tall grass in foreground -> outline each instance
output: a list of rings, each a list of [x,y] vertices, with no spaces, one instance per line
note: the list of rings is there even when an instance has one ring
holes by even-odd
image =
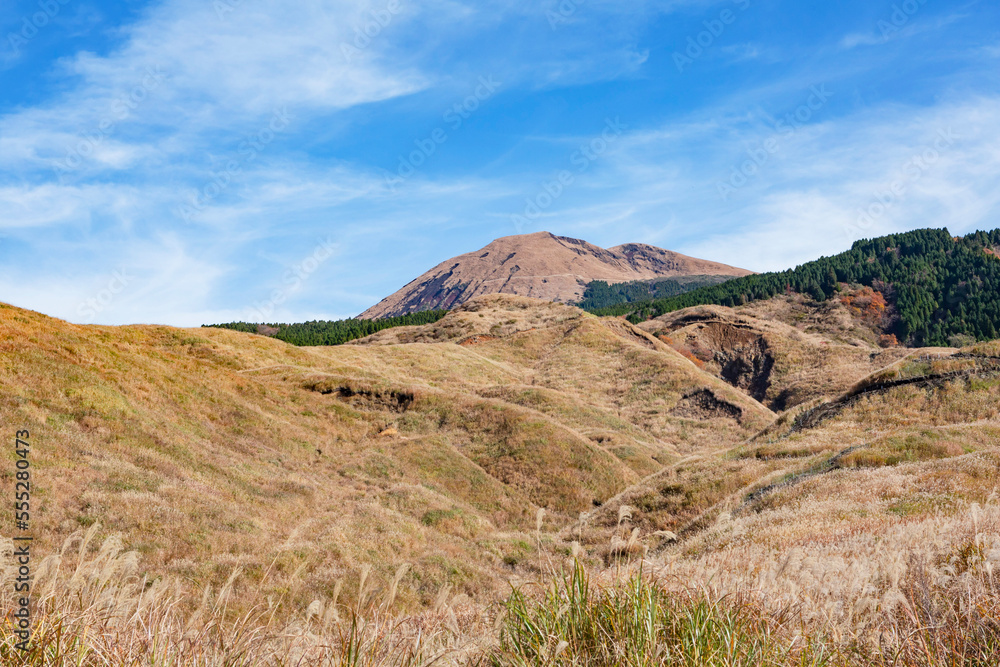
[[[784,619],[770,615],[747,599],[713,601],[698,595],[670,594],[639,572],[624,584],[605,590],[593,590],[583,567],[577,562],[569,574],[557,580],[542,598],[534,600],[515,590],[505,605],[505,619],[500,633],[499,646],[491,652],[488,663],[494,667],[529,665],[577,665],[638,667],[650,665],[753,667],[761,665],[808,665],[818,667],[829,663],[829,651],[808,641],[795,641],[781,631]]]
[[[124,551],[121,540],[113,535],[95,549],[90,549],[97,525],[86,533],[68,539],[61,552],[41,560],[32,585],[34,628],[29,651],[19,651],[11,615],[15,602],[10,540],[2,540],[0,552],[5,568],[0,579],[3,616],[0,620],[0,666],[53,667],[141,666],[150,667],[238,667],[310,665],[350,666],[393,665],[404,667],[432,664],[437,657],[427,649],[433,644],[446,649],[449,642],[441,636],[449,631],[446,613],[429,613],[420,618],[394,619],[389,613],[395,588],[382,598],[348,605],[317,601],[297,613],[278,601],[268,601],[237,615],[229,609],[234,584],[241,573],[236,569],[221,590],[203,589],[199,604],[191,605],[190,592],[177,581],[149,580],[139,575],[137,554]]]
[[[821,626],[804,624],[794,608],[776,611],[749,595],[714,598],[705,592],[667,590],[641,571],[617,586],[596,589],[579,563],[569,574],[557,579],[543,595],[532,598],[515,589],[505,604],[498,644],[485,659],[490,667],[562,666],[625,667],[995,667],[1000,664],[1000,597],[980,592],[935,590],[920,567],[900,593],[897,616],[888,617],[874,635],[837,640]]]
[[[914,511],[906,504],[899,509],[907,518],[880,528],[837,533],[836,539],[794,543],[787,532],[781,546],[732,537],[765,532],[768,518],[762,514],[721,517],[710,529],[683,545],[683,549],[648,560],[639,558],[618,569],[588,575],[578,564],[529,597],[527,588],[513,591],[505,605],[497,644],[488,655],[492,667],[560,665],[639,665],[733,667],[760,665],[779,667],[997,667],[1000,661],[1000,500],[995,491],[982,506],[975,503],[953,513]],[[835,496],[844,489],[832,478],[819,507],[798,506],[796,521],[821,523],[835,511],[850,508]],[[875,476],[875,493],[882,493],[888,481]],[[865,498],[865,488],[853,488],[852,495]],[[619,515],[619,527],[628,519],[626,510]],[[619,549],[627,559],[635,550]]]
[[[639,558],[602,572],[588,570],[579,561],[553,562],[539,583],[515,588],[505,602],[493,607],[451,608],[445,588],[433,610],[395,617],[391,609],[403,569],[379,594],[363,568],[353,600],[316,600],[305,609],[295,609],[280,599],[270,599],[237,614],[233,608],[238,569],[217,592],[207,588],[196,595],[176,581],[145,579],[140,573],[138,557],[113,536],[94,546],[95,527],[68,540],[61,551],[40,561],[33,584],[35,629],[30,652],[16,651],[11,615],[14,605],[9,539],[0,544],[5,569],[0,574],[0,665],[43,667],[184,667],[397,666],[464,665],[479,667],[575,666],[676,667],[983,667],[1000,665],[1000,594],[993,567],[1000,562],[1000,504],[993,501],[965,516],[928,518],[880,536],[902,560],[871,561],[858,549],[858,563],[869,572],[859,581],[852,565],[838,571],[832,555],[822,571],[795,564],[792,553],[778,554],[780,561],[772,571],[763,551],[741,553],[726,571],[744,570],[744,578],[731,581],[695,558],[678,568]],[[924,523],[942,540],[933,551],[921,552],[911,541],[930,542]],[[850,617],[834,615],[839,607]]]

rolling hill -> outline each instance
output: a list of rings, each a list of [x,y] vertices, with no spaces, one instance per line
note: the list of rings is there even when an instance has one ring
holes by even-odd
[[[4,365],[1,376],[4,421],[29,430],[38,447],[32,465],[44,500],[34,517],[38,549],[54,550],[77,531],[101,524],[96,540],[117,532],[153,572],[220,586],[235,566],[243,568],[249,592],[275,558],[291,567],[291,548],[312,565],[299,596],[317,596],[366,562],[384,576],[406,561],[416,576],[409,603],[427,603],[447,580],[469,594],[502,585],[503,558],[522,552],[539,508],[547,511],[546,526],[562,526],[669,462],[691,451],[714,450],[748,437],[774,420],[771,411],[719,379],[698,370],[672,349],[621,320],[602,320],[569,306],[504,295],[488,295],[469,302],[433,324],[395,328],[351,345],[301,348],[273,338],[220,329],[77,326],[8,306],[0,307]],[[684,409],[691,396],[710,397],[711,405],[690,416]],[[0,521],[12,522],[12,506],[0,510]],[[414,343],[394,344],[387,336],[412,337]]]
[[[215,328],[77,326],[14,307],[0,305],[0,418],[13,429],[31,431],[32,506],[39,642],[63,662],[41,657],[34,664],[118,664],[337,664],[364,649],[356,664],[526,664],[501,650],[515,641],[519,620],[592,622],[576,612],[565,617],[565,573],[577,566],[593,578],[594,603],[646,581],[681,618],[703,613],[708,627],[762,628],[775,665],[929,664],[925,655],[971,646],[991,665],[1000,654],[992,568],[1000,565],[1000,506],[994,489],[1000,464],[1000,348],[995,342],[958,348],[884,348],[857,301],[819,305],[801,294],[785,294],[737,307],[707,306],[672,312],[637,325],[550,301],[496,293],[480,296],[425,324],[392,327],[336,347],[297,347],[271,337]],[[528,610],[504,614],[497,605],[513,587]],[[13,568],[6,568],[0,602],[13,610]],[[16,453],[9,447],[0,477],[13,484]],[[11,624],[0,624],[0,659],[14,640]],[[0,507],[0,525],[13,526],[13,503]],[[904,638],[919,635],[924,643],[912,657]],[[572,635],[576,630],[558,623],[551,636]],[[13,553],[9,529],[0,547]],[[814,649],[831,660],[806,660]]]

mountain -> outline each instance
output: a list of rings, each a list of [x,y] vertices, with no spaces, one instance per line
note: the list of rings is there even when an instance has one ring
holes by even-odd
[[[602,315],[625,315],[635,323],[688,307],[713,304],[731,307],[792,293],[807,295],[818,304],[835,299],[859,311],[867,311],[877,323],[884,335],[913,346],[960,346],[976,340],[992,340],[1000,334],[1000,230],[974,232],[963,237],[953,237],[947,229],[925,229],[855,242],[849,251],[830,257],[824,257],[786,271],[751,275],[668,298],[628,303],[594,311]]]
[[[513,294],[557,302],[572,302],[580,300],[588,283],[599,280],[611,283],[692,276],[716,276],[735,277],[749,275],[749,271],[714,262],[694,258],[648,245],[631,243],[605,249],[581,240],[557,236],[546,231],[531,234],[503,237],[476,251],[458,256],[441,263],[361,314],[358,318],[375,319],[400,316],[423,310],[451,309],[477,296],[495,293]]]

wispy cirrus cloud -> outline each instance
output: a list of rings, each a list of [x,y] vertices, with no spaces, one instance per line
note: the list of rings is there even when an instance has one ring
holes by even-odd
[[[870,30],[847,34],[840,40],[840,47],[847,50],[863,46],[872,46],[885,44],[892,40],[908,39],[924,33],[938,31],[969,16],[964,13],[954,13],[942,16],[924,17],[921,11],[923,4],[913,0],[909,3],[895,4],[877,20]]]
[[[626,227],[640,232],[647,241],[756,270],[777,270],[848,248],[854,240],[908,229],[914,226],[947,227],[957,233],[996,227],[1000,214],[1000,139],[993,129],[1000,124],[1000,97],[987,97],[954,101],[929,110],[892,104],[813,124],[787,136],[769,164],[763,165],[757,178],[724,203],[716,195],[717,184],[725,179],[742,146],[756,146],[775,131],[765,119],[750,125],[739,121],[706,123],[696,117],[660,130],[632,133],[611,151],[606,162],[566,200],[566,209],[553,209],[539,225],[561,229],[581,223],[594,230],[593,239],[609,244],[622,243],[620,221],[613,225],[615,212],[628,211]],[[860,219],[873,202],[888,201],[893,200],[878,216]]]

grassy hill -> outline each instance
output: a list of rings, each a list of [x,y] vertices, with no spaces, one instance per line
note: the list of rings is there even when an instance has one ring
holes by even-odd
[[[220,587],[236,566],[243,572],[239,592],[250,595],[266,575],[276,588],[303,562],[309,566],[296,598],[306,604],[367,565],[385,579],[404,561],[412,566],[403,604],[428,604],[446,583],[470,595],[503,588],[504,563],[526,558],[536,551],[531,533],[538,509],[546,509],[545,526],[562,526],[688,450],[716,449],[755,432],[774,418],[768,410],[716,378],[705,376],[674,351],[615,321],[604,322],[571,307],[509,297],[483,298],[427,329],[430,335],[464,337],[436,344],[293,347],[277,339],[218,329],[177,330],[164,327],[80,327],[7,306],[0,308],[5,363],[2,376],[4,422],[30,430],[35,443],[37,548],[52,551],[77,532],[100,524],[95,542],[117,532],[151,572]],[[708,389],[740,415],[692,425],[670,412],[686,393]],[[9,450],[3,477],[12,482],[14,453]],[[11,524],[13,508],[0,509],[0,521]]]
[[[294,324],[234,322],[202,326],[270,336],[298,346],[340,345],[391,328],[435,323],[447,314],[448,310],[427,310],[400,316],[377,319],[365,319],[355,318],[333,321],[312,321]],[[602,281],[593,281],[588,284],[581,301],[575,305],[586,310],[610,307],[616,305],[677,295],[705,286],[718,284],[727,280],[729,276],[688,276],[675,279],[643,280],[612,284]]]
[[[687,307],[712,304],[733,307],[791,292],[807,295],[817,302],[837,297],[845,286],[863,286],[875,290],[891,307],[883,331],[912,346],[946,345],[969,335],[975,340],[991,340],[1000,335],[1000,229],[989,232],[978,232],[962,237],[952,237],[946,229],[928,229],[855,242],[850,251],[831,257],[825,257],[786,271],[751,275],[665,299],[655,299],[595,310],[600,315],[627,315],[632,322],[639,322]]]
[[[819,311],[806,299],[787,295],[735,309],[716,307],[677,312],[639,326],[550,302],[498,295],[477,298],[431,323],[391,328],[336,347],[296,347],[274,338],[215,328],[78,326],[0,305],[0,417],[11,428],[31,431],[36,653],[19,655],[10,623],[0,625],[0,661],[32,665],[547,664],[905,665],[994,664],[1000,655],[1000,605],[992,568],[1000,565],[1000,507],[994,491],[1000,463],[1000,349],[995,342],[957,349],[882,349],[866,320],[838,301]],[[14,569],[6,568],[0,601],[12,618]],[[15,452],[8,449],[0,477],[13,489]],[[757,384],[765,356],[772,357],[763,394]],[[12,526],[13,506],[0,506],[0,525]],[[949,662],[958,649],[979,661]],[[12,553],[9,529],[0,547]]]

